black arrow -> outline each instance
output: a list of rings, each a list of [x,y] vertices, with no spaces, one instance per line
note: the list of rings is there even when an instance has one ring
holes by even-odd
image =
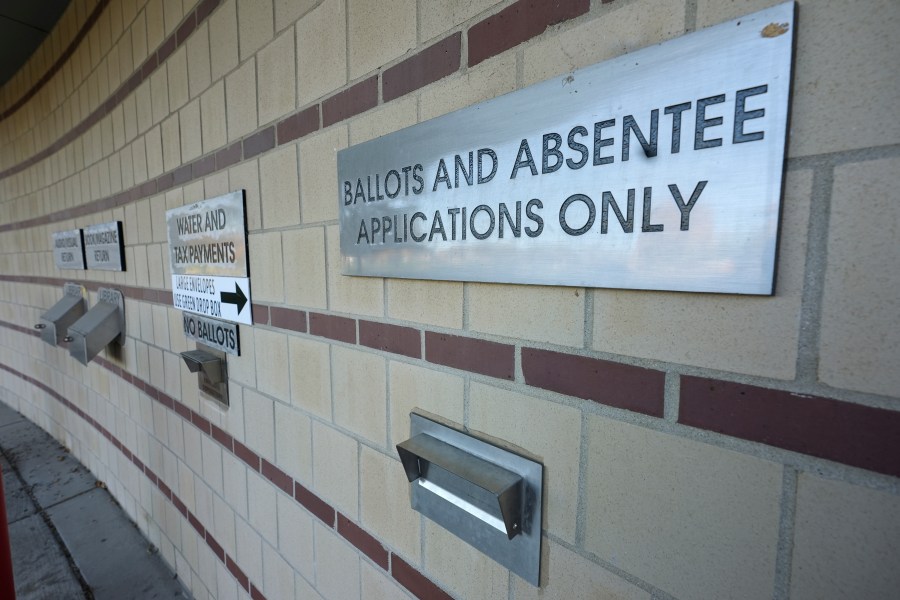
[[[243,292],[235,281],[235,293],[227,292],[220,292],[220,299],[222,304],[228,303],[237,305],[237,311],[239,315],[247,301],[247,299]]]

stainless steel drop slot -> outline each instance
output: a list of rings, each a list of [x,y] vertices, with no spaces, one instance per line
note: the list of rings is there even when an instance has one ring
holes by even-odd
[[[181,356],[188,368],[190,372],[195,373],[202,371],[203,374],[211,383],[216,384],[222,382],[223,378],[223,359],[203,350],[181,351]]]
[[[229,403],[228,388],[227,366],[225,352],[208,346],[198,344],[198,349],[181,352],[180,354],[190,372],[198,374],[199,390],[228,407]]]
[[[98,302],[85,314],[69,327],[68,332],[70,355],[86,366],[101,350],[114,341],[120,345],[124,343],[125,331],[125,322],[124,299],[122,293],[117,290],[106,288],[98,288]]]
[[[64,338],[69,327],[86,312],[86,303],[82,286],[72,283],[66,283],[63,287],[64,294],[63,298],[41,316],[41,322],[35,325],[35,329],[39,330],[43,341],[53,346],[58,345]]]
[[[411,414],[411,438],[396,446],[410,485],[411,507],[439,524],[535,586],[539,586],[540,560],[542,478],[542,465],[538,463],[415,414]]]

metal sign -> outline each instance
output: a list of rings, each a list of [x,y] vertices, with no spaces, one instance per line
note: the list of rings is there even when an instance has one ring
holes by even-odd
[[[248,271],[246,217],[243,190],[175,209],[166,212],[174,307],[182,310],[220,319],[247,324],[252,324],[251,293]]]
[[[125,271],[125,263],[122,221],[116,221],[88,226],[84,228],[84,242],[86,263],[89,269],[116,271]]]
[[[236,356],[240,356],[240,349],[239,330],[238,325],[214,319],[210,319],[187,313],[183,313],[183,329],[186,337],[206,345]]]
[[[349,275],[752,294],[772,294],[791,76],[794,6],[791,2],[571,73],[341,151],[338,160],[342,272]]]
[[[85,269],[85,263],[82,231],[81,229],[53,232],[51,238],[55,264],[58,269],[76,269],[81,270]]]

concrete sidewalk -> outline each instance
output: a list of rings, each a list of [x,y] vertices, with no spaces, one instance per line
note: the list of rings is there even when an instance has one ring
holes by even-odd
[[[13,559],[15,585],[18,600],[83,599],[95,598],[99,600],[190,598],[189,594],[99,481],[52,437],[4,404],[0,402],[0,466],[2,470]]]

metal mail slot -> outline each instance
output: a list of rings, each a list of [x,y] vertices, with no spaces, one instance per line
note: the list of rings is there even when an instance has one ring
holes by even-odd
[[[66,341],[70,342],[69,351],[71,356],[86,366],[101,350],[114,341],[120,344],[124,344],[125,330],[125,322],[124,299],[122,293],[116,290],[107,288],[99,288],[98,293],[98,302],[85,314],[69,327]]]
[[[398,453],[411,486],[410,495],[412,507],[534,585],[539,586],[542,482],[542,464],[533,461],[416,414],[411,414],[411,438],[397,445]]]
[[[63,287],[64,294],[63,298],[41,316],[41,322],[35,325],[35,329],[39,330],[43,341],[53,346],[58,345],[64,338],[69,327],[86,312],[86,303],[82,286],[72,283],[66,283]]]

